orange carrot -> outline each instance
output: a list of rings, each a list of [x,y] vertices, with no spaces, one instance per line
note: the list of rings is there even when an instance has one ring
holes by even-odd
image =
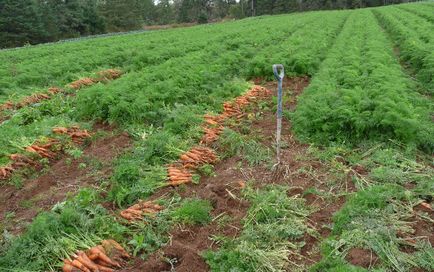
[[[80,269],[85,272],[91,272],[86,266],[76,259],[72,261],[72,266],[73,266]]]
[[[98,269],[95,263],[91,260],[88,257],[83,251],[78,251],[77,254],[77,260],[79,261],[88,268],[93,271],[97,271]]]
[[[89,251],[91,255],[96,254],[98,254],[98,259],[100,259],[109,264],[115,266],[120,267],[120,264],[114,261],[113,261],[106,255],[102,246],[98,246],[91,248]]]
[[[120,251],[123,257],[130,258],[130,256],[124,248],[118,243],[114,240],[110,239],[106,240],[103,240],[102,242],[102,246],[104,247],[110,245],[112,246],[119,251]]]
[[[81,272],[83,271],[75,267],[70,264],[64,264],[63,268],[62,266],[62,271],[65,272]]]

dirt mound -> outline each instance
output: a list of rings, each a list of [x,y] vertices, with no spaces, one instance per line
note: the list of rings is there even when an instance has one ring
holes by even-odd
[[[377,255],[373,252],[372,251],[360,248],[352,248],[348,253],[346,257],[346,260],[350,263],[356,266],[358,266],[366,268],[370,268],[374,266],[378,263],[379,259]]]

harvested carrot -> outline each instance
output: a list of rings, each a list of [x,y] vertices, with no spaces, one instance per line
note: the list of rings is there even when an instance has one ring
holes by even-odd
[[[76,259],[79,261],[89,269],[93,271],[97,271],[98,269],[95,263],[91,260],[88,257],[83,251],[78,251],[77,254],[78,255]]]
[[[82,272],[82,270],[70,264],[67,264],[65,263],[62,268],[62,271],[65,272]]]
[[[432,210],[432,208],[430,204],[426,202],[421,202],[420,205],[425,208],[429,210]]]
[[[71,266],[73,266],[80,269],[81,270],[85,272],[91,272],[86,266],[76,259],[74,260],[73,260],[71,264],[73,265]]]
[[[95,246],[89,250],[89,252],[91,255],[96,254],[98,255],[98,259],[100,259],[108,264],[118,267],[121,267],[119,263],[116,262],[111,260],[106,254],[105,251],[102,246]]]
[[[110,268],[113,266],[109,264],[100,259],[97,259],[94,261],[97,265],[105,267]]]
[[[114,272],[115,270],[111,268],[98,264],[97,265],[97,266],[100,272]]]
[[[119,251],[123,257],[128,258],[130,258],[131,257],[125,249],[118,243],[115,240],[109,239],[102,241],[102,246],[105,248],[112,246],[113,247]]]
[[[242,190],[243,189],[244,189],[246,185],[246,182],[241,180],[239,182],[238,180],[238,184]]]

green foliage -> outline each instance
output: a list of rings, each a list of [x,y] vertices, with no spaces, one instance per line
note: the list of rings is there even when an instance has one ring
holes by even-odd
[[[117,239],[121,237],[127,232],[127,228],[119,224],[102,206],[98,204],[98,193],[89,189],[83,189],[78,195],[69,201],[60,204],[54,207],[52,211],[42,213],[35,218],[33,223],[29,227],[25,234],[21,236],[13,238],[10,242],[6,252],[0,252],[0,267],[7,269],[12,267],[18,270],[39,271],[53,270],[60,265],[63,258],[79,249],[85,249],[98,243],[102,239],[109,237]]]
[[[399,48],[399,57],[413,69],[417,77],[424,85],[423,91],[432,94],[434,89],[434,35],[432,32],[432,24],[434,18],[428,10],[422,8],[422,6],[402,5],[400,8],[390,7],[374,10],[375,14],[382,25],[391,35]]]
[[[434,127],[430,119],[431,104],[427,99],[411,91],[413,84],[404,74],[393,56],[390,43],[384,33],[377,24],[370,10],[364,10],[352,14],[347,21],[335,44],[307,89],[299,99],[297,108],[293,116],[294,130],[303,139],[309,139],[324,144],[334,142],[355,144],[367,139],[381,141],[392,139],[398,140],[410,146],[415,146],[427,152],[433,151],[434,143],[431,136],[434,132]]]
[[[203,225],[209,223],[211,219],[210,213],[212,209],[210,202],[206,200],[196,199],[187,199],[182,202],[180,206],[173,211],[172,215],[174,220],[186,224],[190,224]]]

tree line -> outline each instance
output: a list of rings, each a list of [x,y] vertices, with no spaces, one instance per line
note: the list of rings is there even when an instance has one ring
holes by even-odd
[[[268,14],[278,14],[299,11],[327,9],[344,9],[377,6],[405,2],[409,0],[155,0],[19,0],[0,0],[0,48],[14,47],[29,44],[33,44],[56,41],[63,39],[106,33],[141,29],[145,25],[173,24],[178,23],[205,23],[230,18],[238,19],[251,16],[256,16]]]

